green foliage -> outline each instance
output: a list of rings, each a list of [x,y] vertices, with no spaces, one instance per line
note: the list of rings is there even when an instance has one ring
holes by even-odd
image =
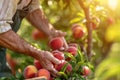
[[[77,0],[40,0],[40,3],[48,19],[53,25],[56,29],[59,29],[66,32],[67,34],[65,37],[65,38],[69,43],[73,42],[77,43],[80,47],[78,49],[78,55],[75,57],[68,53],[65,53],[66,58],[67,57],[69,57],[73,60],[68,62],[73,66],[73,70],[72,74],[68,74],[64,73],[65,65],[63,71],[59,72],[59,73],[63,75],[62,78],[57,77],[55,80],[64,80],[64,78],[68,80],[77,80],[75,79],[82,80],[86,80],[87,78],[84,77],[79,74],[82,70],[81,71],[82,66],[86,65],[87,66],[91,69],[93,73],[91,73],[91,74],[88,78],[88,80],[91,80],[95,77],[95,80],[112,80],[110,79],[116,80],[120,80],[120,57],[119,53],[120,53],[119,47],[120,49],[120,37],[119,39],[120,33],[120,16],[119,14],[120,10],[119,5],[115,11],[109,9],[107,5],[106,0],[83,0],[86,6],[90,8],[90,12],[91,18],[94,16],[98,17],[100,20],[99,26],[94,30],[92,32],[92,36],[93,46],[92,51],[94,54],[92,57],[92,61],[90,62],[88,62],[86,54],[87,38],[88,32],[87,34],[86,23],[86,18],[85,14],[79,4]],[[32,25],[31,25],[24,19],[22,23],[21,27],[18,33],[20,36],[33,45],[40,49],[46,50],[50,50],[48,45],[47,44],[47,40],[34,40],[31,35],[33,30],[34,29]],[[33,64],[33,58],[24,55],[16,54],[16,53],[9,50],[8,52],[10,53],[13,58],[15,58],[18,63],[18,64],[16,67],[16,71],[17,71],[20,69],[22,72],[25,67],[30,64]],[[76,39],[73,38],[71,28],[73,24],[77,24],[76,23],[81,25],[85,30],[85,36],[81,39],[76,40]],[[16,79],[21,80],[24,78],[23,77],[22,73],[18,72],[17,72],[15,77],[12,77],[11,80],[15,80]],[[112,19],[116,22],[114,23],[110,23],[109,24],[108,17],[112,17]],[[7,78],[3,78],[3,80],[10,80]],[[101,2],[105,2],[106,4],[102,5],[104,4]],[[94,76],[94,72],[95,72],[95,76]]]
[[[119,49],[120,47],[120,43],[115,43],[112,47],[112,49],[108,57],[102,62],[100,64],[96,69],[95,74],[96,77],[95,80],[107,80],[105,79],[109,80],[111,78],[115,78],[115,80],[119,80],[120,78],[117,76],[120,76],[120,67],[119,69],[120,65],[120,53],[119,55],[120,51]]]
[[[109,26],[109,28],[107,30],[106,35],[106,39],[109,41],[120,41],[119,35],[120,37],[120,30],[119,32],[120,26],[120,22],[119,20],[116,24]]]
[[[81,73],[83,72],[82,66],[88,66],[90,68],[91,72],[89,73],[93,74],[92,73],[94,70],[94,68],[92,64],[87,61],[87,57],[85,57],[85,56],[80,50],[80,48],[78,48],[78,52],[76,53],[79,54],[75,57],[73,56],[69,53],[63,52],[65,53],[65,57],[68,58],[68,57],[72,59],[71,60],[67,62],[71,64],[73,69],[72,72],[70,72],[66,73],[65,71],[67,67],[68,64],[64,65],[59,73],[61,76],[54,79],[57,80],[70,80],[68,79],[72,80],[70,79],[74,80],[78,80],[76,79],[81,80],[87,80],[88,79],[89,80],[94,78],[88,76],[87,78],[87,76],[83,76]],[[93,75],[89,75],[91,76]]]

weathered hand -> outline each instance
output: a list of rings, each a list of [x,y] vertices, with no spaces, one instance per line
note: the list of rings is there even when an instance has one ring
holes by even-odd
[[[40,56],[39,60],[42,66],[43,67],[50,71],[50,73],[54,76],[58,76],[58,71],[54,68],[52,63],[56,64],[60,64],[60,61],[53,56],[50,52],[46,51],[41,51],[40,55],[39,58]]]
[[[64,32],[60,30],[58,30],[52,29],[50,34],[49,37],[51,38],[60,36],[58,37],[62,37],[66,35],[66,32]]]

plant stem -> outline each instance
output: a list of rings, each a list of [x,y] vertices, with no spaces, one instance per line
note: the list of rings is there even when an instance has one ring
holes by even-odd
[[[87,52],[88,60],[90,61],[91,60],[92,52],[92,28],[91,23],[90,12],[89,7],[87,7],[85,6],[83,1],[82,0],[78,0],[80,6],[83,10],[85,14],[86,21],[87,21],[86,25],[88,33],[87,38],[87,44],[88,42],[87,48]]]

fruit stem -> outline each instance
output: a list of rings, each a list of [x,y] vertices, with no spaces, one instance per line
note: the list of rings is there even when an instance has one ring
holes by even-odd
[[[88,60],[90,61],[91,60],[92,52],[92,28],[90,15],[90,11],[89,7],[86,7],[83,0],[78,0],[80,6],[83,10],[85,14],[85,16],[87,23],[86,21],[87,32],[88,30],[87,41],[88,45],[87,48],[87,52]]]

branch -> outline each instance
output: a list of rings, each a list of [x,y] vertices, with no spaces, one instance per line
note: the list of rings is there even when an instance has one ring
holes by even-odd
[[[88,33],[87,40],[88,44],[87,48],[87,52],[88,60],[90,61],[92,54],[92,30],[91,21],[89,7],[86,7],[83,2],[82,0],[78,0],[80,6],[83,10],[85,14],[86,21],[87,21],[86,25]]]

